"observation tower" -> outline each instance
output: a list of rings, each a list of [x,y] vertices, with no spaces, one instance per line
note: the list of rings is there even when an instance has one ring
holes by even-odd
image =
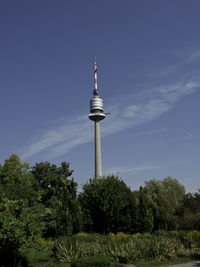
[[[95,177],[97,178],[102,176],[102,170],[101,151],[100,132],[100,121],[104,119],[106,116],[106,114],[104,114],[103,107],[103,101],[99,96],[99,94],[97,88],[97,73],[96,56],[94,59],[94,66],[93,70],[94,74],[95,88],[93,92],[93,97],[90,101],[90,110],[89,119],[93,121],[94,121],[94,134],[95,154]]]

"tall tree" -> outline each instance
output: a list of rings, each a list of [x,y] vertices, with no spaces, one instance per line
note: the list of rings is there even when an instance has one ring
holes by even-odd
[[[179,228],[178,227],[176,219],[175,214],[176,209],[180,206],[181,202],[185,195],[185,190],[184,186],[179,183],[178,180],[170,177],[160,180],[153,179],[145,183],[144,191],[148,197],[151,208],[152,207],[154,219],[154,230],[161,229],[167,230]]]
[[[186,194],[182,202],[181,207],[180,206],[176,213],[176,214],[178,217],[179,225],[180,229],[186,230],[197,229],[195,230],[200,230],[200,189],[198,192],[194,193],[190,193]]]
[[[136,202],[134,196],[131,191],[122,180],[117,177],[113,176],[109,176],[98,179],[90,179],[83,187],[83,192],[80,193],[79,197],[79,201],[83,212],[84,224],[84,230],[91,232],[107,233],[111,232],[115,233],[121,231],[125,232],[129,232],[133,231],[134,224],[132,223],[136,216],[134,216],[136,211]]]
[[[22,199],[26,199],[29,203],[29,204],[34,203],[37,198],[37,192],[33,190],[33,189],[35,182],[34,178],[30,172],[30,167],[28,163],[26,162],[22,163],[18,155],[14,154],[9,157],[11,158],[6,159],[3,166],[0,166],[0,179],[1,191],[5,193],[8,198],[14,200]]]
[[[73,171],[69,169],[69,164],[65,162],[62,162],[60,167],[58,167],[54,164],[50,164],[49,162],[41,162],[32,167],[32,174],[38,183],[37,190],[40,194],[41,201],[45,207],[44,220],[46,224],[46,230],[45,235],[54,236],[65,235],[69,235],[76,232],[80,230],[81,224],[81,211],[76,196],[77,184],[75,183],[73,178],[69,179],[72,175]]]
[[[148,199],[144,192],[144,191],[143,187],[140,187],[139,194],[139,208],[138,225],[138,230],[140,233],[151,232],[152,232],[153,228],[153,216],[151,208],[149,206]]]
[[[37,193],[34,189],[34,179],[30,172],[28,163],[22,163],[18,155],[12,155],[10,158],[5,160],[4,165],[0,165],[0,266],[13,266],[23,259],[21,253],[23,247],[34,243],[35,240],[41,235],[43,226],[41,216],[43,209],[41,205],[37,201]],[[25,266],[25,262],[21,263],[21,265]]]

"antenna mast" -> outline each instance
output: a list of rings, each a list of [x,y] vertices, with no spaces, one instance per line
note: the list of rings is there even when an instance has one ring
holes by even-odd
[[[98,95],[97,82],[97,73],[98,69],[96,63],[96,55],[94,58],[94,65],[93,69],[94,75],[95,88],[93,92],[93,95],[96,96]]]

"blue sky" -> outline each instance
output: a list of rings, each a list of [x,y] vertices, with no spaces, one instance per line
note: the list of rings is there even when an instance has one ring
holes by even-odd
[[[88,119],[89,103],[94,88],[93,65],[93,57],[97,56],[98,74],[98,88],[101,96],[104,100],[104,111],[113,113],[101,123],[103,174],[118,174],[132,189],[136,189],[146,181],[153,178],[161,179],[168,176],[176,178],[185,186],[187,191],[195,191],[199,188],[200,174],[199,170],[200,148],[200,126],[199,122],[200,108],[199,102],[200,98],[200,0],[194,0],[140,0],[104,0],[100,1],[84,0],[27,0],[1,0],[0,7],[0,83],[1,98],[0,113],[1,120],[0,143],[1,150],[0,157],[1,163],[13,153],[19,154],[23,161],[28,161],[32,164],[43,161],[59,164],[63,161],[68,161],[74,172],[75,181],[80,185],[85,183],[94,173],[93,123]]]

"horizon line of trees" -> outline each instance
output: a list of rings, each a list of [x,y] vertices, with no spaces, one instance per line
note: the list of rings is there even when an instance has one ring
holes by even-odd
[[[37,163],[32,167],[26,162],[22,163],[18,155],[13,154],[10,158],[6,159],[3,165],[0,165],[0,255],[8,255],[17,248],[21,249],[24,246],[31,246],[40,237],[48,238],[46,237],[56,238],[60,236],[68,236],[81,231],[90,233],[95,232],[104,234],[121,232],[128,233],[139,233],[152,232],[158,230],[200,230],[200,190],[195,193],[186,193],[185,188],[177,179],[169,177],[159,180],[153,179],[145,182],[145,185],[138,190],[133,191],[127,186],[123,180],[113,175],[97,179],[93,178],[88,180],[83,186],[83,191],[77,194],[77,184],[72,176],[73,171],[70,170],[69,163],[63,162],[59,166],[46,162]]]

